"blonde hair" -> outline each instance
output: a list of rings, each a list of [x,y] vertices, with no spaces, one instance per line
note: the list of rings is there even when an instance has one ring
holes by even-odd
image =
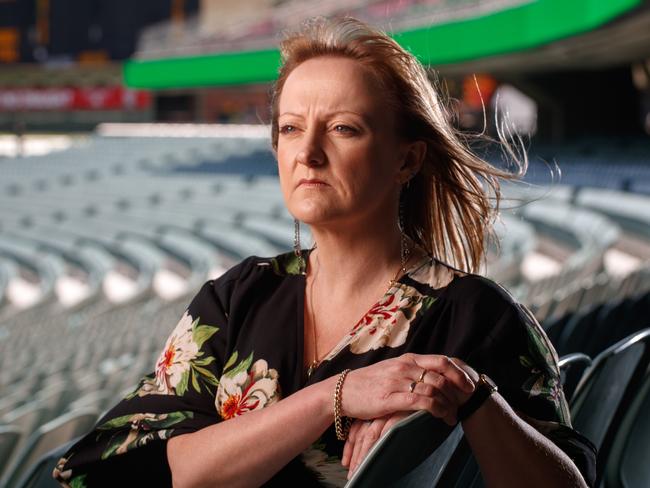
[[[426,153],[421,170],[403,188],[400,196],[403,207],[403,231],[414,241],[434,257],[466,272],[477,272],[486,258],[488,238],[494,235],[493,224],[499,210],[500,192],[499,178],[513,179],[522,175],[526,168],[525,154],[523,164],[516,161],[519,171],[515,174],[496,168],[472,152],[467,144],[471,136],[461,134],[452,124],[452,113],[443,101],[423,66],[416,58],[385,33],[353,18],[348,17],[335,19],[316,18],[305,23],[300,30],[287,35],[280,45],[282,64],[271,94],[271,123],[273,148],[277,151],[278,137],[278,103],[285,81],[294,68],[306,60],[321,56],[341,56],[358,61],[375,75],[387,98],[387,103],[396,115],[399,135],[408,141],[425,141]],[[510,155],[514,154],[499,131],[499,138]]]

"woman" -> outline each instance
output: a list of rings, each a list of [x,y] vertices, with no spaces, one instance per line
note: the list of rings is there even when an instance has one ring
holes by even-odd
[[[201,288],[169,338],[154,371],[59,462],[54,477],[71,486],[130,484],[189,486],[342,485],[381,434],[405,415],[424,408],[440,420],[440,432],[447,433],[460,420],[486,481],[490,486],[582,486],[593,477],[594,448],[572,428],[561,388],[555,353],[536,321],[502,289],[489,280],[470,273],[480,266],[493,213],[484,184],[498,193],[498,176],[507,176],[476,157],[459,142],[421,64],[387,36],[351,19],[315,22],[282,43],[283,64],[273,93],[272,136],[285,203],[294,217],[310,226],[317,246],[302,252],[296,227],[296,251],[273,258],[251,257]],[[479,372],[492,379],[499,388],[495,393]]]

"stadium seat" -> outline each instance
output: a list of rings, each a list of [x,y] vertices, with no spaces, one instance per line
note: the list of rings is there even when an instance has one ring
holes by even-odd
[[[36,399],[18,407],[4,415],[1,421],[6,424],[14,426],[18,428],[28,437],[40,424],[43,418],[47,415],[48,411],[47,407],[42,400]]]
[[[578,386],[570,406],[574,428],[592,441],[599,451],[598,464],[600,471],[609,449],[609,440],[618,427],[620,413],[626,409],[631,397],[635,395],[639,388],[640,378],[644,374],[650,360],[650,328],[641,331],[613,345],[594,358],[593,363]]]
[[[75,438],[51,450],[40,457],[21,478],[16,484],[16,488],[60,488],[61,485],[53,478],[52,473],[59,460],[67,451],[80,438]]]
[[[647,325],[647,311],[650,304],[650,291],[642,296],[629,297],[622,300],[599,305],[580,313],[576,313],[569,317],[558,337],[556,331],[551,331],[559,354],[563,355],[575,352],[582,352],[593,357],[611,345],[637,331]]]
[[[592,361],[590,357],[581,353],[574,353],[564,356],[559,359],[558,365],[560,369],[562,386],[567,402],[570,402],[577,386],[584,375],[588,367],[591,367]]]
[[[440,438],[440,419],[436,419],[427,411],[414,412],[410,417],[395,424],[369,452],[364,460],[347,484],[345,488],[354,488],[384,486],[395,486],[412,488],[434,486],[443,472],[462,437],[462,428],[459,424],[445,437]],[[437,449],[432,448],[436,443],[440,443]]]
[[[15,448],[23,434],[19,427],[7,425],[0,425],[0,479],[1,479],[4,471],[13,453]]]
[[[643,383],[636,396],[627,410],[614,439],[612,447],[605,466],[605,471],[602,488],[614,488],[645,487],[650,486],[650,463],[648,457],[650,449],[650,372],[646,372]]]
[[[37,461],[42,455],[66,442],[83,434],[90,430],[98,418],[98,411],[90,409],[84,409],[65,414],[39,427],[29,438],[22,449],[17,452],[3,480],[3,486],[12,487],[16,485],[23,473]]]

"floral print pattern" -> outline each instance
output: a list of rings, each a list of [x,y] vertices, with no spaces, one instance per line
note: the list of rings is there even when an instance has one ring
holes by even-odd
[[[58,461],[56,466],[53,471],[52,476],[60,483],[63,488],[84,488],[88,485],[85,484],[86,475],[79,475],[72,478],[73,473],[71,469],[66,469],[66,465],[68,461],[68,457],[63,457]]]
[[[173,430],[168,428],[193,417],[193,413],[189,411],[181,411],[163,414],[139,413],[118,417],[108,421],[96,427],[99,437],[104,430],[112,433],[106,449],[102,453],[101,458],[105,459],[116,454],[122,454],[129,450],[145,445],[155,439],[167,439]]]
[[[213,336],[218,330],[216,326],[199,325],[200,316],[195,321],[186,309],[184,314],[169,337],[157,361],[154,374],[144,378],[139,388],[127,397],[127,399],[137,396],[143,396],[151,394],[168,395],[184,395],[190,386],[197,392],[201,393],[201,384],[208,391],[213,391],[211,387],[216,387],[218,383],[213,373],[205,367],[209,365],[216,359],[212,356],[208,356],[200,350],[203,344]]]
[[[557,362],[556,355],[553,348],[549,345],[545,336],[537,330],[539,326],[533,318],[526,328],[527,338],[527,353],[519,356],[520,365],[528,370],[528,377],[521,387],[530,397],[540,397],[553,404],[560,419],[566,424],[570,424],[570,413],[561,387],[559,370],[555,366]]]
[[[361,354],[384,347],[396,348],[404,344],[411,325],[421,308],[428,309],[435,300],[421,294],[413,287],[398,283],[389,289],[382,299],[373,306],[355,325],[346,337],[326,356],[325,360],[330,360],[334,357],[343,349],[348,346],[351,352],[355,354]]]
[[[280,400],[280,388],[278,380],[278,372],[274,369],[269,369],[266,360],[260,359],[252,363],[253,354],[251,353],[247,358],[221,376],[215,400],[215,406],[221,417],[225,420],[241,415],[247,412],[263,408]],[[236,362],[238,354],[235,350],[226,366],[228,367]]]
[[[101,423],[74,445],[57,464],[53,476],[66,487],[118,485],[136,472],[147,478],[143,486],[171,486],[168,472],[160,469],[165,441],[175,435],[192,432],[274,404],[282,399],[280,377],[290,394],[307,385],[338,374],[345,368],[357,368],[410,351],[456,356],[489,373],[509,403],[550,439],[566,452],[579,450],[585,458],[593,455],[588,444],[570,426],[569,414],[559,381],[556,354],[534,318],[512,307],[514,300],[487,279],[458,272],[433,259],[424,259],[370,308],[320,364],[311,377],[305,380],[296,346],[304,341],[301,302],[305,291],[298,258],[291,252],[271,259],[252,257],[228,271],[220,279],[207,281],[195,297],[168,338],[151,374],[142,379],[137,389],[107,413]],[[340,467],[341,444],[330,427],[318,441],[278,474],[279,479],[291,479],[297,473],[319,480],[319,486],[344,486],[346,471]],[[107,459],[126,467],[123,472],[114,472]]]

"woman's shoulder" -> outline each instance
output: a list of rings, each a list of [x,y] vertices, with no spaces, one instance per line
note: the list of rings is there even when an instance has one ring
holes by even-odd
[[[478,274],[463,271],[435,258],[429,257],[421,263],[409,274],[410,278],[424,285],[428,286],[437,297],[443,297],[449,300],[460,300],[465,304],[480,302],[487,302],[505,305],[519,305],[515,298],[504,286],[485,276]]]
[[[217,287],[221,287],[233,282],[257,278],[270,273],[276,276],[301,275],[301,269],[298,257],[292,252],[286,252],[269,258],[255,255],[247,257],[224,272],[219,277],[208,279],[205,285]]]

